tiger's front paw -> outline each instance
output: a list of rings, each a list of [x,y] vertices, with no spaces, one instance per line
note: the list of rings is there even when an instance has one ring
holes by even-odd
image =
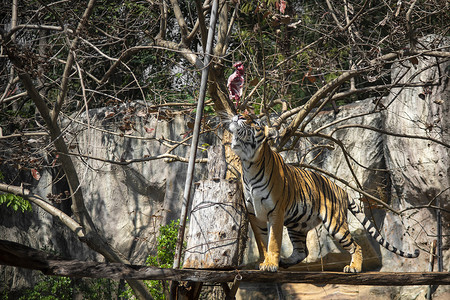
[[[352,265],[348,265],[344,267],[343,272],[348,273],[359,273],[361,272],[361,268],[358,268]]]
[[[276,272],[278,271],[278,264],[270,263],[265,261],[259,265],[259,268],[261,271]]]

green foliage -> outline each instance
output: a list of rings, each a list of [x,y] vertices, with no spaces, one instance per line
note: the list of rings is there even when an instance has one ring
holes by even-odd
[[[74,299],[76,295],[82,295],[82,299],[88,299],[105,300],[117,298],[118,284],[115,280],[101,278],[99,279],[73,279],[68,277],[50,276],[40,275],[40,280],[31,288],[20,291],[20,297],[17,295],[12,296],[8,294],[7,290],[0,294],[0,299],[5,300],[11,299],[28,300],[57,300]],[[53,255],[60,255],[59,252],[45,244],[40,250]]]
[[[148,256],[146,263],[149,266],[153,266],[163,268],[172,268],[175,254],[178,232],[179,224],[179,220],[173,221],[170,224],[160,227],[160,234],[157,240],[157,252],[155,256]],[[152,296],[156,299],[166,299],[169,291],[168,290],[169,285],[168,281],[158,280],[151,280],[146,282]]]
[[[156,256],[149,256],[146,261],[147,266],[153,266],[163,268],[173,268],[173,260],[174,258],[179,226],[179,220],[176,221],[172,221],[170,224],[160,227],[160,234],[157,240],[157,251]]]
[[[209,105],[206,105],[204,109],[204,112],[207,114],[214,114],[215,112],[214,107]]]
[[[71,283],[71,279],[67,277],[49,277],[43,277],[43,280],[39,282],[35,285],[33,289],[28,290],[19,300],[68,300],[72,299],[73,289]]]
[[[175,254],[179,224],[179,220],[173,221],[169,224],[160,227],[160,233],[157,239],[157,250],[155,255],[148,256],[146,263],[147,265],[161,268],[172,268]],[[168,299],[169,289],[169,282],[162,280],[147,280],[145,283],[154,299],[159,300]],[[132,298],[132,290],[128,287],[120,296],[128,299]]]
[[[203,147],[202,152],[206,152],[211,145],[207,143],[203,143],[201,146]]]
[[[74,294],[79,293],[83,295],[83,299],[110,299],[114,298],[117,287],[117,283],[109,279],[81,280],[72,279],[67,277],[42,276],[42,280],[36,284],[33,288],[26,291],[23,296],[18,299],[21,300],[68,300],[73,299]]]
[[[88,282],[81,286],[81,290],[83,294],[85,299],[113,299],[116,294],[118,283],[110,279],[101,278],[99,279],[95,279]]]
[[[14,211],[16,211],[20,209],[22,212],[28,212],[32,210],[31,203],[30,205],[29,201],[24,199],[20,196],[19,196],[7,193],[9,194],[0,194],[0,205],[5,203],[7,207],[11,207]]]
[[[33,102],[31,101],[26,101],[23,105],[20,110],[13,109],[9,109],[4,111],[5,114],[11,117],[15,117],[18,116],[22,118],[30,118],[34,117],[35,113],[35,106]]]

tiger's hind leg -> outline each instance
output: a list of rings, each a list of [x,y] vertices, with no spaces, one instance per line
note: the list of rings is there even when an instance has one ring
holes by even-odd
[[[343,272],[350,273],[358,273],[362,271],[362,261],[363,263],[362,249],[354,240],[351,236],[348,228],[348,224],[345,222],[342,226],[339,231],[332,235],[341,245],[341,246],[351,254],[351,260],[350,264],[344,267]]]
[[[355,242],[350,233],[347,220],[347,195],[342,189],[337,189],[327,200],[328,205],[324,205],[325,209],[321,211],[320,217],[325,227],[333,238],[340,243],[341,246],[351,254],[351,260],[350,264],[344,267],[343,272],[350,273],[358,273],[362,271],[362,265],[363,259],[361,247]]]
[[[287,258],[281,259],[279,265],[283,268],[287,268],[297,264],[304,260],[308,255],[308,251],[306,243],[307,234],[308,230],[303,230],[299,228],[288,228],[288,233],[293,246],[293,251],[291,255]]]

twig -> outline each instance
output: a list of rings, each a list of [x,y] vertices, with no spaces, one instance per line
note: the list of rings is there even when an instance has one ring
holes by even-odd
[[[188,28],[186,22],[185,22],[183,14],[177,0],[170,0],[171,5],[172,3],[172,8],[176,19],[180,28],[180,32],[182,41],[182,44],[187,47],[187,43],[186,39],[188,35]]]
[[[49,134],[49,133],[41,131],[37,131],[39,132],[25,132],[17,134],[13,134],[5,136],[0,136],[0,140],[2,139],[6,139],[19,137],[26,136],[48,136]]]
[[[87,6],[79,23],[75,32],[75,37],[70,45],[69,53],[68,56],[64,71],[62,76],[61,89],[51,114],[52,123],[56,124],[61,108],[66,98],[67,93],[68,89],[69,77],[69,73],[73,66],[75,58],[75,50],[79,41],[79,36],[84,28],[86,24],[89,17],[93,10],[95,1],[94,0],[90,0]]]
[[[22,186],[16,186],[0,183],[0,190],[5,192],[14,194],[23,197],[37,205],[53,216],[56,217],[73,232],[75,233],[80,240],[84,240],[85,236],[84,231],[81,225],[69,216],[46,201],[38,195],[34,194],[30,191]]]
[[[373,69],[380,65],[390,62],[400,57],[400,60],[410,59],[412,55],[418,56],[423,55],[446,57],[450,57],[450,52],[437,51],[433,50],[401,50],[403,51],[394,52],[386,54],[371,60],[366,68],[355,70],[348,70],[333,80],[329,82],[322,87],[309,99],[307,103],[298,110],[294,119],[284,130],[281,134],[280,142],[277,148],[278,152],[288,141],[312,109],[316,107],[320,100],[333,90],[348,80],[362,73]],[[276,124],[282,124],[283,119],[278,118]],[[283,114],[284,118],[288,114]]]
[[[341,141],[337,139],[332,137],[331,135],[319,134],[296,133],[296,135],[307,137],[317,136],[318,137],[330,140],[337,144],[341,149],[348,167],[351,173],[359,188],[362,189],[362,186],[359,181],[353,169],[349,160],[349,157],[354,161],[360,166],[364,168],[366,168],[363,166],[352,157],[349,154],[346,150],[345,147]]]
[[[419,139],[431,141],[441,145],[447,148],[450,148],[450,144],[448,144],[442,141],[429,137],[416,135],[404,134],[391,132],[371,126],[359,124],[350,124],[346,125],[343,125],[338,127],[333,130],[333,133],[339,130],[350,128],[361,128],[374,131],[388,135],[393,136],[405,138]]]
[[[69,152],[68,155],[72,156],[76,156],[88,159],[91,159],[103,162],[105,162],[118,165],[128,165],[133,163],[137,163],[155,160],[162,159],[166,159],[166,162],[170,163],[171,162],[177,161],[184,162],[188,162],[188,159],[186,158],[171,154],[166,153],[154,156],[144,157],[144,158],[124,160],[120,161],[105,159],[88,155]],[[206,163],[208,159],[196,159],[196,163]]]

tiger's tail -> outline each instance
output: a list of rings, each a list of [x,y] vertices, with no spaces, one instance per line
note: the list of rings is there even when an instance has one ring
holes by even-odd
[[[400,250],[393,246],[382,237],[378,232],[373,224],[366,216],[361,210],[354,200],[349,198],[349,209],[352,213],[358,220],[363,226],[370,235],[382,246],[386,249],[400,256],[407,258],[417,258],[421,252],[417,249],[413,253],[415,254],[407,253],[403,252],[405,251]]]

